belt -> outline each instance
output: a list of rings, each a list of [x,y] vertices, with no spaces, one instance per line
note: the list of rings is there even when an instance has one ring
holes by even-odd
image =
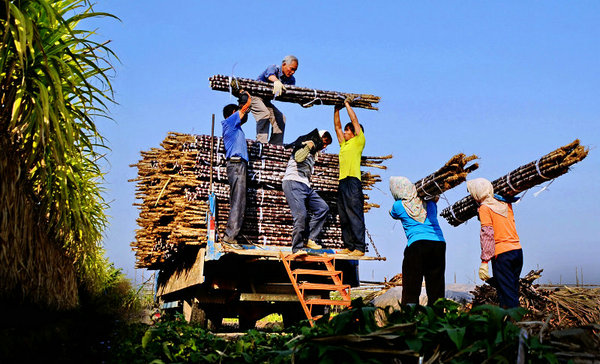
[[[232,157],[231,156],[228,160],[229,162],[238,163],[244,161],[245,161],[242,157],[236,156]]]

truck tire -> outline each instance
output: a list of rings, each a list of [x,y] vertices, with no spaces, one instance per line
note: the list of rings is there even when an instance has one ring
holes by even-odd
[[[192,302],[190,305],[189,301],[184,301],[184,314],[187,321],[191,323],[196,324],[205,329],[213,331],[217,330],[221,326],[222,320],[222,316],[217,313],[211,311],[206,308],[201,307],[196,300],[192,300]],[[185,313],[189,310],[189,313]]]

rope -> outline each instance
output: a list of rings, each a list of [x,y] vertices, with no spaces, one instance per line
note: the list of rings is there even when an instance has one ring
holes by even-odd
[[[539,194],[548,189],[549,186],[553,183],[555,179],[551,180],[548,184],[538,191],[534,193],[534,197],[537,197]]]
[[[539,168],[539,164],[540,160],[539,158],[536,163],[536,170],[539,176],[547,180],[551,179],[551,178],[544,176],[541,172]]]
[[[510,172],[506,177],[506,181],[508,185],[513,191],[518,192],[518,190],[513,187],[510,182]]]
[[[321,105],[323,105],[323,101],[317,96],[317,92],[316,89],[313,89],[314,95],[314,99],[309,102],[301,105],[304,107],[306,107],[312,104],[316,101],[318,100],[319,101]]]
[[[428,198],[432,198],[435,197],[431,195],[423,188],[424,180],[422,180],[420,184],[420,187],[419,187],[422,192],[426,195],[427,195]]]
[[[453,206],[450,206],[450,211],[453,218],[460,223],[461,223],[465,222],[457,218],[453,210]]]
[[[439,190],[442,195],[444,192],[440,186],[439,186],[435,180],[433,181],[435,185]]]
[[[222,138],[217,138],[218,142],[217,143],[216,152],[217,158],[216,165],[220,165],[221,153],[219,153],[220,147],[222,140]]]
[[[232,81],[234,73],[235,66],[237,65],[237,62],[235,62],[232,67],[231,77],[230,75],[228,80],[230,100],[231,100],[232,96],[233,96],[232,91]],[[239,87],[239,82],[238,85]],[[236,81],[237,83],[237,80]]]

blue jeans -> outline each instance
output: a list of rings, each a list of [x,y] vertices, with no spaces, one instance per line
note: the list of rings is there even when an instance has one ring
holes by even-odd
[[[492,259],[492,269],[499,300],[500,306],[504,308],[511,308],[519,306],[519,278],[523,264],[523,256],[522,249],[518,249],[505,252]]]
[[[235,238],[239,233],[242,227],[245,212],[246,202],[247,167],[247,162],[243,160],[238,162],[230,161],[227,162],[227,175],[230,188],[230,209],[225,234],[230,238]]]
[[[366,251],[365,234],[364,209],[364,198],[361,180],[355,177],[347,177],[339,181],[337,202],[338,206],[338,211],[342,233],[342,238],[344,246],[350,250],[358,250],[362,252]]]
[[[292,180],[284,180],[282,184],[282,188],[286,197],[294,222],[292,236],[292,251],[295,252],[302,249],[307,238],[315,241],[322,230],[329,208],[326,202],[310,187],[303,183]]]

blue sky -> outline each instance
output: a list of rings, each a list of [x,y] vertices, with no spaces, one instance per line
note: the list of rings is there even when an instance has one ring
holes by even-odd
[[[225,74],[252,78],[290,53],[301,60],[296,75],[297,85],[319,89],[380,95],[379,111],[356,109],[367,139],[364,155],[394,155],[377,189],[370,192],[371,200],[383,206],[366,215],[366,224],[379,251],[388,261],[360,263],[362,280],[383,280],[401,272],[402,255],[406,240],[401,225],[387,215],[393,201],[388,190],[388,176],[403,175],[414,181],[436,170],[455,153],[478,154],[480,168],[470,176],[493,180],[577,138],[592,150],[589,156],[537,197],[530,191],[514,210],[525,259],[523,275],[532,269],[545,268],[541,282],[575,282],[575,270],[582,270],[584,282],[600,284],[600,231],[600,206],[598,197],[600,125],[600,3],[593,1],[509,1],[497,2],[463,1],[442,2],[358,1],[247,2],[235,1],[106,1],[99,2],[95,9],[115,14],[121,21],[106,19],[92,24],[119,56],[113,82],[118,104],[110,107],[111,120],[97,121],[111,149],[106,170],[106,197],[110,204],[110,222],[104,242],[110,260],[139,282],[142,273],[134,271],[134,255],[129,246],[136,228],[135,185],[127,180],[136,177],[136,169],[128,166],[140,160],[139,152],[159,145],[169,131],[210,135],[211,114],[220,115],[223,105],[231,101],[228,94],[210,90],[207,80],[213,74]],[[439,219],[447,242],[446,282],[474,283],[479,262],[479,226],[476,218],[456,228]],[[321,106],[305,109],[295,104],[277,103],[287,117],[286,142],[316,127],[333,129],[333,107]],[[466,195],[465,183],[444,194],[451,204]],[[253,121],[244,127],[249,138],[256,134]],[[333,145],[327,151],[337,153],[340,147]],[[448,204],[442,199],[438,206],[442,210]]]

